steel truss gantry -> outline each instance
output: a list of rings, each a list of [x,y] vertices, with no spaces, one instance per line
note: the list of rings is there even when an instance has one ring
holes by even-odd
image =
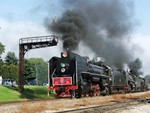
[[[52,46],[56,46],[58,42],[58,37],[54,36],[56,35],[52,35],[50,36],[43,36],[33,37],[21,38],[19,41],[19,82],[18,87],[19,85],[19,91],[22,93],[24,90],[24,56],[27,51],[33,49],[48,47]]]

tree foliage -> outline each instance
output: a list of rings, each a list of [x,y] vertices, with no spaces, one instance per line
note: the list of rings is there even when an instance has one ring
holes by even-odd
[[[1,55],[5,50],[5,46],[0,42],[0,57]]]
[[[0,41],[0,69],[3,63],[3,60],[1,58],[1,54],[5,51],[5,47]]]
[[[18,81],[18,64],[17,66],[18,61],[17,56],[16,58],[15,53],[11,52],[8,52],[5,58],[5,63],[0,57],[0,76],[2,76],[4,80],[5,79],[16,79],[14,80]],[[5,48],[4,49],[5,46],[0,43],[0,55],[4,52]]]
[[[47,81],[47,73],[48,75],[47,70],[47,63],[41,58],[31,58],[25,61],[25,78],[27,82],[28,80],[28,79],[32,78],[36,78],[37,84],[38,85],[42,85],[43,83],[43,82]]]
[[[2,59],[0,57],[0,65],[1,67],[4,63]]]
[[[5,65],[1,66],[0,74],[3,78],[4,79],[16,79],[14,80],[18,81],[18,66],[14,65],[10,64],[12,65]]]
[[[7,65],[14,64],[12,65],[17,65],[18,64],[18,60],[17,57],[16,57],[14,52],[8,52],[5,58],[5,62]]]
[[[3,79],[16,79],[14,80],[18,81],[18,67],[17,63],[18,65],[18,60],[16,56],[15,57],[15,53],[11,52],[8,52],[5,58],[5,63],[1,58],[2,52],[3,54],[5,50],[5,46],[0,42],[0,77],[1,75]]]
[[[33,64],[27,59],[25,59],[25,71],[24,75],[26,83],[29,79],[33,78],[37,78],[35,76],[34,64]]]

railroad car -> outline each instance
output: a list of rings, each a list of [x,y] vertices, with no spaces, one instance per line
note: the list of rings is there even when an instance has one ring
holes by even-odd
[[[95,65],[88,62],[87,58],[81,56],[77,54],[70,52],[63,52],[62,54],[61,52],[61,57],[52,57],[49,61],[49,79],[50,87],[49,85],[50,91],[55,90],[58,97],[70,96],[71,97],[79,97],[79,98],[83,96],[94,96],[102,94],[105,95],[110,93],[111,92],[110,88],[111,78],[111,68],[108,66],[103,64],[98,66],[99,65]]]

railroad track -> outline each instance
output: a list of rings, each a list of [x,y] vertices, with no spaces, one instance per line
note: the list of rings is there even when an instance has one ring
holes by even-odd
[[[117,102],[113,104],[103,105],[91,107],[80,108],[76,109],[67,110],[61,111],[57,111],[57,113],[117,113],[114,111],[122,110],[128,108],[130,106],[135,106],[141,104],[142,104],[142,103],[135,101],[131,101],[129,102]]]

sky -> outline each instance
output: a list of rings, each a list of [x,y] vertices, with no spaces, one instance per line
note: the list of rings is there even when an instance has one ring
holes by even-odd
[[[19,46],[19,39],[21,38],[35,36],[41,36],[50,35],[51,33],[47,31],[46,26],[45,28],[44,22],[47,17],[51,20],[52,18],[56,16],[61,15],[64,9],[61,7],[59,7],[61,4],[60,0],[0,0],[0,41],[4,46],[5,44],[5,52],[3,55],[4,58],[8,51],[10,51],[15,52],[16,56],[18,56]],[[142,70],[143,70],[145,75],[150,73],[149,65],[150,63],[150,49],[149,51],[150,45],[149,46],[150,40],[150,21],[149,23],[150,16],[149,11],[150,13],[150,1],[148,0],[132,0],[134,3],[134,16],[136,24],[136,26],[132,34],[131,33],[132,38],[131,40],[132,42],[138,50],[135,54],[138,57],[142,60],[143,66]],[[60,55],[60,51],[62,51],[62,44],[61,40],[58,44],[58,46],[46,48],[35,50],[31,50],[27,52],[25,56],[26,58],[35,57],[41,57],[45,59],[46,61],[50,59],[53,56],[58,56]],[[84,52],[86,51],[86,47],[81,49],[84,53],[88,53],[90,52]]]

